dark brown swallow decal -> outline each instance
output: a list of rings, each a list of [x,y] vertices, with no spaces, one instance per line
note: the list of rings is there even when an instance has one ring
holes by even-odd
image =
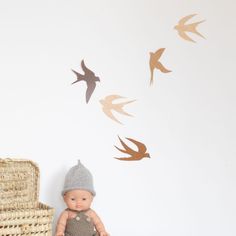
[[[159,70],[163,73],[168,73],[172,71],[167,69],[161,64],[161,62],[159,60],[163,53],[165,49],[166,48],[162,48],[158,49],[155,53],[151,52],[150,53],[150,58],[149,63],[151,75],[150,84],[151,86],[153,82],[153,79],[154,69],[158,69]]]
[[[71,84],[74,84],[80,81],[85,81],[87,85],[86,96],[86,103],[88,103],[92,94],[95,89],[96,85],[97,80],[98,81],[100,82],[100,81],[99,77],[95,76],[95,73],[89,69],[85,66],[84,60],[82,60],[81,63],[82,70],[84,71],[84,75],[81,74],[73,70],[72,71],[76,74],[77,78],[78,79]]]
[[[146,157],[146,158],[150,158],[150,157],[149,153],[146,152],[147,150],[146,146],[142,143],[130,138],[125,138],[135,144],[138,148],[138,151],[136,151],[132,149],[128,146],[121,140],[119,136],[118,137],[119,139],[124,149],[124,150],[119,148],[116,146],[115,146],[118,150],[122,152],[131,155],[128,157],[123,157],[119,158],[115,157],[116,159],[124,161],[137,161],[142,159]]]

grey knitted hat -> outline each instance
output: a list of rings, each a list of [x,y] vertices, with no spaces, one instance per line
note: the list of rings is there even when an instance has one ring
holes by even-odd
[[[88,169],[83,165],[81,164],[80,160],[78,160],[78,164],[70,169],[66,175],[63,189],[62,194],[63,195],[67,192],[73,190],[79,189],[86,190],[92,193],[93,196],[97,195],[96,194],[93,184],[93,179],[92,175]]]

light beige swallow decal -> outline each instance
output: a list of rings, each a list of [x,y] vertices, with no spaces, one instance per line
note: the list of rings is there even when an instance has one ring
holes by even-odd
[[[204,36],[197,31],[196,27],[201,23],[205,21],[205,20],[200,21],[198,22],[187,24],[186,23],[186,22],[197,14],[191,14],[193,15],[189,15],[182,18],[174,28],[175,29],[178,31],[179,36],[188,41],[195,42],[195,41],[186,34],[186,32],[190,32],[196,34],[201,37],[204,38],[205,38]]]
[[[122,152],[131,155],[128,157],[123,157],[119,158],[115,157],[116,159],[124,161],[136,161],[140,160],[144,158],[150,158],[150,154],[146,152],[147,150],[146,146],[142,143],[130,138],[125,138],[135,144],[138,148],[138,151],[135,151],[128,146],[123,142],[119,136],[118,137],[121,143],[124,148],[124,150],[119,148],[116,146],[115,146],[118,150]]]
[[[149,63],[151,75],[150,84],[151,86],[153,82],[154,69],[158,69],[159,70],[163,73],[168,73],[172,71],[167,69],[161,64],[161,62],[159,60],[163,53],[165,49],[166,48],[162,48],[158,49],[155,53],[151,52],[150,53],[150,58]]]
[[[101,103],[103,107],[102,108],[103,112],[110,118],[115,121],[121,124],[123,124],[113,115],[112,110],[113,110],[121,114],[128,116],[133,116],[124,111],[123,106],[124,108],[124,105],[134,102],[136,100],[133,100],[125,102],[117,103],[113,103],[114,100],[123,98],[125,98],[118,95],[110,95],[108,96],[107,96],[103,99],[100,100],[100,104]]]

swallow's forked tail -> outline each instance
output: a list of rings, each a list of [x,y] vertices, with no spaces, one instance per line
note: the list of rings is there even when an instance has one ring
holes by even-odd
[[[74,72],[77,77],[76,81],[75,81],[70,84],[74,84],[78,82],[83,80],[84,79],[83,76],[74,70],[72,68],[72,72]]]
[[[123,106],[125,105],[133,102],[137,100],[132,100],[130,101],[125,102],[118,104],[116,104],[116,109],[115,110],[120,113],[131,117],[134,116],[124,111]]]
[[[148,85],[152,86],[153,82],[153,70],[151,70],[151,71],[150,84]]]
[[[201,37],[205,39],[205,37],[197,31],[197,26],[201,23],[205,21],[206,20],[201,20],[203,21],[196,22],[188,25],[187,30],[185,30],[196,34]]]

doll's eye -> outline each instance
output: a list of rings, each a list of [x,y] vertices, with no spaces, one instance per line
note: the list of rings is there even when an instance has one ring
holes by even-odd
[[[87,198],[82,198],[83,201],[87,200],[85,199]]]
[[[76,200],[74,199],[76,198],[71,198],[72,201]]]

